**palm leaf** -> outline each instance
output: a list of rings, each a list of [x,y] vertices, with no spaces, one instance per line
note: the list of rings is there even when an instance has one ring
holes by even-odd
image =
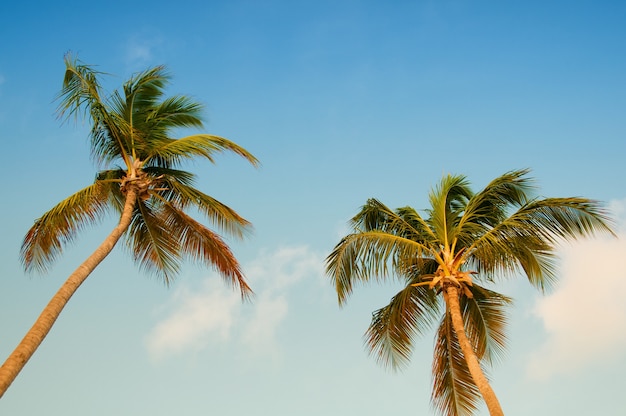
[[[160,140],[159,146],[152,148],[150,154],[146,157],[145,161],[157,160],[162,162],[164,167],[173,167],[178,165],[184,160],[199,156],[205,158],[214,163],[214,154],[226,151],[230,151],[246,159],[254,166],[259,166],[259,161],[252,154],[240,146],[224,138],[218,136],[203,134],[198,134],[178,139],[164,139]]]
[[[37,270],[45,271],[62,251],[65,245],[74,240],[76,234],[87,225],[94,225],[101,221],[106,209],[111,186],[107,183],[96,181],[95,183],[81,190],[62,201],[38,219],[26,234],[21,247],[20,256],[27,271]]]
[[[444,416],[472,416],[477,409],[480,398],[480,393],[473,380],[462,352],[457,338],[453,329],[450,314],[446,313],[441,321],[436,337],[432,369],[433,381],[433,387],[431,397],[432,405]]]
[[[462,295],[460,300],[466,334],[476,353],[479,360],[485,360],[490,364],[499,358],[503,356],[506,343],[506,337],[505,330],[507,322],[505,310],[512,302],[511,298],[474,284],[469,289],[472,294],[471,298]]]
[[[175,177],[168,174],[164,180],[162,185],[167,189],[160,194],[165,199],[183,210],[192,207],[197,209],[209,219],[211,223],[230,236],[241,238],[251,233],[252,227],[250,223],[238,214],[231,208],[210,196],[205,194],[193,187],[180,181],[178,177]],[[162,171],[158,168],[157,172]]]
[[[343,238],[326,260],[326,271],[336,288],[340,305],[344,303],[348,296],[352,293],[354,281],[368,282],[372,279],[381,280],[388,277],[390,263],[393,258],[417,258],[422,256],[424,252],[429,252],[429,248],[417,242],[380,231],[370,231],[348,235]]]
[[[551,198],[540,200],[534,200],[520,207],[517,211],[472,242],[472,257],[480,272],[487,276],[499,275],[503,276],[512,275],[520,268],[525,272],[531,284],[542,290],[555,281],[554,251],[557,243],[566,239],[590,236],[600,232],[612,233],[611,228],[612,221],[598,202],[582,198]]]
[[[190,256],[193,260],[201,261],[217,270],[227,283],[239,289],[243,299],[250,298],[252,291],[246,282],[239,264],[227,245],[221,237],[192,218],[170,203],[164,203],[163,210],[167,227],[173,238],[180,243],[181,252]]]
[[[112,111],[106,97],[102,96],[101,87],[98,81],[99,72],[95,71],[92,67],[81,63],[69,54],[65,56],[66,70],[62,89],[59,95],[60,103],[57,110],[58,116],[68,118],[73,115],[77,118],[81,110],[91,118],[92,125],[91,134],[91,149],[92,157],[99,163],[105,163],[120,158],[124,161],[126,165],[130,167],[130,160],[121,131],[125,123],[124,118]]]
[[[173,275],[179,270],[181,258],[180,253],[180,242],[169,228],[165,217],[159,208],[154,209],[151,205],[143,201],[138,200],[133,219],[127,233],[127,245],[132,254],[134,259],[142,269],[153,273],[162,278],[165,283],[169,285]]]
[[[416,287],[409,285],[395,295],[388,305],[374,312],[372,316],[372,321],[365,335],[366,343],[371,354],[375,356],[378,362],[393,369],[403,368],[407,365],[412,351],[413,341],[416,337],[423,335],[432,325],[439,315],[439,304],[436,293],[427,287],[422,286]]]

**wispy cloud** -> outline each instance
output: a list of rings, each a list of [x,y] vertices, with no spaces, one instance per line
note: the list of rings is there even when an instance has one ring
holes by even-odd
[[[589,366],[607,365],[613,360],[622,356],[626,345],[626,304],[623,297],[626,290],[626,201],[611,203],[611,209],[621,220],[618,239],[603,238],[581,241],[562,248],[561,253],[562,264],[560,284],[555,292],[538,300],[534,308],[533,312],[543,323],[548,338],[531,357],[529,372],[533,378],[545,379],[557,374],[570,374],[583,370]]]
[[[126,63],[132,70],[144,69],[154,61],[155,48],[156,50],[163,44],[161,37],[156,35],[140,34],[134,34],[127,42],[125,46],[125,55]]]
[[[199,351],[214,343],[230,342],[244,349],[249,354],[260,355],[275,354],[281,350],[276,337],[276,331],[287,316],[289,306],[288,292],[307,279],[319,279],[323,272],[323,258],[305,246],[281,248],[271,252],[263,252],[252,262],[244,268],[256,293],[252,307],[242,307],[239,295],[226,287],[218,276],[209,276],[198,289],[191,289],[189,285],[183,286],[175,292],[168,304],[163,307],[163,316],[146,338],[146,345],[152,358],[158,360],[187,351]]]

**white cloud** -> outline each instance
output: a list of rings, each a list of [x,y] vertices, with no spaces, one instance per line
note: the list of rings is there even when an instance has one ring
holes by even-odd
[[[621,357],[626,346],[626,303],[623,297],[626,292],[626,229],[623,221],[619,228],[619,238],[615,239],[607,237],[576,242],[560,251],[562,263],[560,273],[562,278],[556,291],[548,296],[539,299],[535,305],[533,312],[543,323],[547,336],[546,341],[531,356],[529,372],[532,377],[542,379],[558,374],[571,374],[584,369],[591,365],[609,365],[612,360]],[[610,209],[616,215],[624,219],[626,201],[611,203]]]
[[[294,286],[308,278],[319,280],[323,273],[323,258],[306,247],[296,247],[281,248],[271,253],[263,252],[250,264],[243,267],[256,294],[251,307],[243,307],[238,294],[226,287],[219,277],[214,275],[207,278],[198,290],[192,290],[187,286],[177,290],[166,307],[166,316],[155,326],[146,339],[146,344],[152,358],[157,360],[189,350],[199,351],[212,343],[227,342],[242,346],[246,352],[256,355],[276,355],[280,350],[276,337],[277,330],[287,315],[289,306],[288,293]]]
[[[180,353],[186,350],[199,350],[205,347],[211,338],[224,341],[229,338],[233,323],[237,318],[237,314],[239,310],[240,296],[235,292],[228,290],[219,278],[205,280],[199,290],[193,291],[187,287],[183,287],[175,292],[169,306],[169,315],[155,326],[147,338],[147,346],[151,356],[155,359],[159,359],[165,356]]]

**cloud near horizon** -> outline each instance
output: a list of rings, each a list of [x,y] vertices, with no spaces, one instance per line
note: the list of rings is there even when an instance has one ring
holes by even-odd
[[[252,355],[275,355],[281,350],[276,337],[276,331],[287,315],[289,305],[286,294],[297,284],[309,278],[316,279],[323,274],[323,257],[304,246],[280,248],[272,252],[262,251],[257,258],[244,268],[256,293],[251,306],[242,305],[239,294],[232,290],[215,274],[206,278],[198,288],[193,289],[186,285],[176,290],[167,305],[164,305],[165,315],[154,327],[146,337],[146,346],[152,359],[156,361],[191,350],[196,352],[216,343],[232,342],[244,348],[245,352]]]
[[[557,374],[572,375],[591,366],[609,366],[613,360],[621,358],[626,347],[626,303],[623,298],[626,288],[626,200],[612,202],[609,207],[619,221],[617,233],[619,238],[604,237],[579,241],[563,247],[560,251],[562,278],[559,285],[552,294],[538,299],[532,311],[543,323],[547,338],[543,344],[531,355],[528,370],[533,379],[545,380]]]

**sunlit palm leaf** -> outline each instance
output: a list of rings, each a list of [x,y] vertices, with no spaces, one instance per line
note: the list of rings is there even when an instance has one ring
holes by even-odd
[[[372,279],[381,280],[390,276],[389,269],[390,262],[394,257],[411,258],[419,257],[428,249],[420,243],[380,231],[369,231],[346,236],[326,259],[326,269],[337,291],[339,303],[343,304],[352,291],[354,282],[367,282]]]
[[[163,205],[164,216],[166,220],[167,229],[172,233],[172,237],[180,242],[181,252],[186,255],[191,256],[194,260],[201,261],[218,271],[228,284],[239,289],[243,298],[247,298],[252,295],[252,291],[245,280],[239,264],[227,245],[221,237],[169,203]]]
[[[190,207],[194,207],[202,213],[216,226],[222,231],[231,236],[238,238],[242,238],[251,233],[251,224],[232,209],[215,199],[205,194],[193,187],[189,186],[170,176],[164,179],[163,185],[167,190],[162,193],[163,198],[171,202],[182,209],[186,209]]]
[[[246,159],[254,166],[258,166],[259,162],[255,157],[242,147],[224,138],[217,136],[202,134],[198,134],[179,139],[161,140],[160,146],[152,149],[150,154],[146,159],[148,162],[153,159],[167,162],[166,167],[174,167],[180,164],[183,160],[201,156],[214,163],[213,155],[226,151],[230,151]]]
[[[62,251],[65,245],[73,240],[78,232],[82,230],[86,225],[94,225],[101,221],[107,209],[109,185],[97,182],[92,185],[76,193],[62,201],[38,219],[27,233],[22,244],[20,255],[23,263],[27,271],[38,270],[45,271]]]

